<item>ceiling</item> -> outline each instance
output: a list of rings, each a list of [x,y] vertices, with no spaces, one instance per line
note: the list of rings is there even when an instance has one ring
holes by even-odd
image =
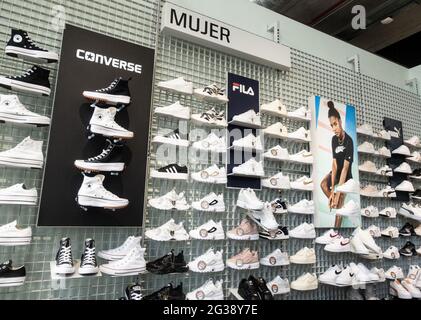
[[[421,64],[421,54],[419,50],[421,38],[421,0],[250,0],[260,5],[333,36],[407,67],[411,68]],[[365,30],[353,30],[351,22],[354,16],[351,9],[357,5],[361,5],[365,7],[367,15],[367,25]],[[380,22],[387,17],[392,17],[394,21],[386,26]]]

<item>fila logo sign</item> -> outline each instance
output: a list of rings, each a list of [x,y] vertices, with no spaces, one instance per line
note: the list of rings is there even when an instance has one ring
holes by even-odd
[[[238,83],[233,82],[232,88],[233,92],[237,92],[237,91],[243,94],[247,95],[254,96],[255,94],[252,87],[246,88],[245,85]]]
[[[76,49],[76,57],[79,59],[95,63],[113,67],[114,68],[120,69],[140,74],[142,73],[142,65],[137,64],[119,59],[99,54],[81,49]]]

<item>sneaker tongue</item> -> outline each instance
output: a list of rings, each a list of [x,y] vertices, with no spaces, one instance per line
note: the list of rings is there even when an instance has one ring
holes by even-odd
[[[86,239],[85,242],[85,247],[87,247],[91,249],[95,247],[95,243],[93,239]]]
[[[61,245],[66,247],[70,246],[70,238],[62,238],[61,241]]]

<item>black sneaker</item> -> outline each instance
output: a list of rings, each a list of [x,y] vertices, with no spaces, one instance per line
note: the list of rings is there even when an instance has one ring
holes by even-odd
[[[86,239],[85,242],[85,248],[83,253],[81,257],[81,261],[80,266],[78,272],[82,275],[94,274],[98,273],[99,270],[96,257],[95,246],[95,241],[92,239]]]
[[[134,300],[139,301],[137,300],[142,300],[141,286],[137,283],[133,284],[131,284],[126,287],[125,291],[125,295],[124,300]]]
[[[25,266],[15,267],[12,266],[12,259],[0,264],[0,287],[5,287],[18,286],[23,285],[26,277],[26,271]]]
[[[399,234],[401,236],[407,237],[409,236],[416,235],[414,229],[414,227],[409,223],[407,223],[400,229]]]
[[[58,252],[57,250],[56,259],[55,273],[60,274],[73,274],[75,271],[72,255],[71,244],[70,238],[62,238],[60,241],[60,246]]]
[[[91,91],[84,91],[83,96],[88,99],[97,101],[101,101],[112,104],[121,104],[128,105],[131,99],[129,87],[128,82],[132,79],[125,80],[121,77],[115,79],[108,87]]]
[[[48,62],[46,63],[58,62],[58,57],[57,53],[43,49],[36,45],[29,36],[26,31],[17,29],[12,29],[11,36],[6,46],[5,51],[8,56],[17,57],[39,63]]]
[[[414,199],[421,200],[421,189],[417,189],[415,192],[410,195],[410,197]]]
[[[278,214],[287,213],[287,206],[286,202],[278,198],[271,202],[272,210],[274,214]]]
[[[188,271],[187,263],[184,258],[183,251],[182,251],[177,255],[175,255],[173,249],[171,252],[158,259],[154,261],[148,262],[146,265],[146,269],[150,272],[156,274],[184,273]]]
[[[260,230],[259,233],[259,237],[263,239],[274,240],[282,240],[289,239],[289,233],[287,227],[283,226],[279,226],[277,231],[273,232],[272,230],[271,232],[264,230]]]
[[[49,75],[50,71],[46,69],[42,68],[38,66],[34,66],[30,69],[29,69],[23,74],[19,76],[0,76],[0,86],[10,90],[24,91],[38,94],[42,94],[44,96],[49,96],[51,92],[49,79]]]
[[[187,180],[188,178],[188,168],[185,166],[180,166],[177,164],[171,164],[156,170],[152,170],[151,175],[151,177],[155,178],[159,178],[175,180]]]
[[[248,279],[243,279],[241,280],[238,288],[238,292],[241,297],[245,300],[262,300],[260,295],[259,290],[254,281],[250,280],[250,278]]]
[[[409,257],[410,256],[416,256],[417,254],[415,245],[412,242],[408,241],[404,246],[404,247],[399,250],[399,252],[401,255]]]
[[[182,283],[176,287],[174,289],[172,283],[170,283],[170,284],[151,294],[144,297],[143,296],[143,300],[185,300],[185,295],[183,292]]]
[[[261,300],[274,300],[272,293],[270,291],[267,286],[266,282],[262,277],[256,278],[252,276],[249,276],[249,281],[253,281],[255,285],[258,289]]]
[[[79,169],[90,172],[120,172],[124,170],[125,163],[122,160],[121,148],[125,145],[121,142],[114,142],[108,139],[106,141],[107,145],[105,149],[99,154],[86,160],[75,160],[74,165]]]

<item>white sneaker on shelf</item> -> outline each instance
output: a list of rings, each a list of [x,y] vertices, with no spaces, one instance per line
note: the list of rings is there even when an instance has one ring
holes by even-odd
[[[312,248],[304,247],[295,254],[290,257],[290,262],[294,264],[312,264],[316,263],[316,256],[314,248]]]
[[[301,127],[296,131],[288,134],[288,139],[293,140],[295,140],[305,142],[311,142],[311,138],[310,131],[305,129],[304,127]]]
[[[191,205],[188,205],[183,191],[179,194],[178,195],[174,188],[173,190],[162,196],[156,198],[150,199],[149,198],[148,204],[152,207],[159,210],[175,210],[184,211],[189,209]]]
[[[205,240],[221,240],[225,239],[225,234],[222,225],[222,221],[216,222],[215,221],[211,219],[211,220],[200,226],[190,231],[189,234],[192,239]]]
[[[218,137],[215,133],[211,132],[205,139],[198,141],[197,141],[192,144],[192,148],[196,150],[207,151],[219,153],[225,153],[227,148],[225,138],[223,137]]]
[[[376,173],[377,175],[388,176],[390,177],[393,176],[393,171],[391,167],[387,165],[385,165],[383,166],[376,171]]]
[[[232,172],[237,175],[255,177],[264,177],[265,173],[263,168],[262,161],[257,162],[254,157],[249,159],[249,160],[242,164],[235,167],[234,167]]]
[[[263,130],[264,134],[268,136],[278,138],[283,139],[288,137],[288,131],[287,127],[282,124],[280,121],[269,126]]]
[[[178,77],[178,78],[165,81],[160,81],[157,86],[160,88],[180,93],[187,94],[193,94],[193,83],[191,82],[186,81],[183,77]]]
[[[366,217],[373,218],[379,217],[379,212],[377,207],[372,206],[368,206],[368,207],[361,209],[361,215]]]
[[[360,212],[360,207],[354,200],[350,200],[341,208],[336,210],[336,214],[342,216],[355,216],[359,214]]]
[[[291,182],[291,189],[301,190],[308,191],[313,191],[314,186],[313,181],[312,179],[306,176],[302,176],[295,181]]]
[[[32,205],[36,205],[38,196],[37,195],[37,191],[35,188],[27,189],[24,183],[20,183],[4,188],[0,189],[0,204],[9,204]]]
[[[329,229],[329,230],[325,232],[320,236],[316,238],[315,242],[319,244],[326,245],[331,243],[337,239],[342,238],[342,237],[337,231],[333,229]]]
[[[391,153],[389,149],[385,147],[382,147],[378,149],[377,152],[378,155],[386,158],[390,158],[391,157]]]
[[[129,236],[122,245],[114,249],[102,250],[98,252],[98,257],[103,258],[103,259],[112,261],[119,260],[125,257],[132,249],[136,247],[140,247],[140,243],[141,237]]]
[[[194,89],[194,95],[200,98],[202,98],[206,100],[224,103],[228,102],[228,99],[225,93],[225,89],[220,88],[217,84],[213,84],[206,86],[203,88]]]
[[[214,283],[212,279],[207,280],[202,286],[186,294],[186,300],[224,300],[224,297],[222,285],[223,281],[222,279]]]
[[[399,279],[403,279],[404,277],[404,276],[403,272],[401,268],[396,266],[391,266],[385,273],[386,280],[387,279],[392,280]]]
[[[201,200],[192,202],[192,208],[199,211],[210,212],[224,212],[225,210],[224,198],[222,193],[218,195],[213,192],[211,192],[211,193],[202,198]]]
[[[381,235],[384,236],[392,238],[398,238],[399,236],[399,229],[396,227],[390,226],[385,229],[381,231]]]
[[[190,143],[188,140],[182,138],[178,129],[175,130],[170,132],[166,134],[159,134],[155,136],[152,140],[153,143],[162,144],[167,144],[171,145],[184,147],[188,147]]]
[[[189,240],[189,236],[183,226],[183,222],[176,224],[174,220],[170,219],[169,221],[162,225],[156,228],[150,229],[145,232],[145,236],[151,240],[160,241],[182,241]]]
[[[264,203],[259,199],[257,197],[255,193],[252,189],[248,188],[249,189],[241,189],[239,193],[236,205],[244,209],[249,210],[262,210],[264,206]]]
[[[284,266],[289,265],[289,258],[287,253],[283,252],[279,249],[275,249],[273,252],[264,257],[260,259],[260,263],[261,265],[270,266]]]
[[[368,185],[364,187],[360,190],[360,195],[367,197],[381,197],[383,196],[377,188],[378,187],[376,187],[372,185]]]
[[[0,121],[8,122],[12,123],[31,124],[35,125],[44,126],[49,125],[51,121],[50,118],[46,117],[30,111],[21,103],[17,95],[0,95]]]
[[[338,192],[345,193],[358,193],[359,195],[360,189],[360,184],[356,181],[354,179],[350,179],[343,184],[337,187],[336,191]]]
[[[224,250],[216,251],[215,252],[214,248],[210,248],[203,254],[199,256],[192,261],[188,263],[189,269],[193,272],[203,273],[212,272],[218,272],[223,271],[225,267],[222,256]]]
[[[363,124],[357,128],[357,133],[364,135],[373,136],[375,136],[372,126],[369,124]]]
[[[405,180],[400,183],[400,184],[396,186],[394,190],[396,191],[409,192],[415,192],[415,189],[413,185],[410,181],[406,180]]]
[[[256,137],[251,133],[246,136],[245,137],[238,140],[234,140],[233,144],[232,145],[235,149],[254,150],[259,151],[259,152],[263,150],[263,148],[260,136]]]
[[[364,172],[372,173],[376,173],[377,172],[377,168],[375,164],[371,161],[366,161],[361,165],[359,167],[359,171]]]
[[[376,137],[383,140],[389,140],[387,141],[391,140],[391,136],[389,132],[385,130],[382,130],[375,134]]]
[[[293,238],[306,239],[312,239],[316,238],[316,234],[315,229],[313,224],[304,223],[289,231],[289,236]]]
[[[288,161],[290,158],[288,151],[286,148],[282,148],[282,147],[278,145],[270,149],[266,152],[263,155],[265,159],[271,160]]]
[[[391,207],[387,207],[379,212],[379,215],[382,216],[390,218],[396,218],[397,214],[397,212],[395,208]]]
[[[280,172],[275,175],[271,177],[266,179],[262,179],[261,183],[263,188],[264,187],[272,189],[285,190],[286,190],[291,188],[289,176],[284,175],[282,174],[284,173]]]
[[[129,251],[121,260],[111,261],[107,263],[100,266],[100,271],[103,273],[115,276],[122,276],[137,275],[146,271],[146,262],[144,258],[145,248],[141,248],[140,246],[136,246]]]
[[[383,257],[387,259],[392,259],[390,260],[399,259],[400,257],[400,256],[398,248],[394,246],[391,246],[383,252]]]
[[[419,299],[421,298],[421,291],[414,285],[412,281],[408,279],[405,279],[401,281],[401,285],[409,292],[412,298]]]
[[[24,138],[21,142],[14,147],[10,149],[0,152],[0,166],[12,167],[33,168],[42,168],[44,160],[42,149],[43,141],[39,141],[33,140],[29,137]]]
[[[288,207],[288,212],[292,213],[301,214],[311,215],[315,213],[315,208],[313,200],[310,200],[304,199],[293,205]]]
[[[191,175],[192,180],[199,182],[215,184],[226,184],[227,180],[227,177],[225,167],[223,167],[219,168],[217,165],[213,165],[201,171],[193,173]]]
[[[394,172],[408,174],[412,174],[413,171],[412,170],[409,164],[405,162],[402,162],[400,165],[393,170]]]
[[[411,153],[411,156],[406,158],[406,160],[419,163],[420,161],[421,163],[421,153],[417,151],[415,151]]]
[[[297,153],[292,155],[290,155],[289,159],[291,162],[295,162],[307,164],[313,164],[313,157],[312,153],[304,149]]]
[[[25,228],[21,228],[21,227],[17,225],[17,221],[15,220],[7,224],[0,226],[0,246],[12,246],[29,245],[31,241],[32,235],[32,230],[30,226]]]
[[[267,285],[267,286],[272,294],[273,295],[280,295],[285,294],[290,292],[290,287],[288,279],[282,279],[278,274],[273,280],[268,282]]]
[[[396,197],[396,193],[394,188],[393,188],[389,185],[386,186],[386,187],[379,191],[379,196],[381,197],[390,198],[394,198]]]
[[[350,243],[350,239],[346,238],[340,238],[335,240],[331,243],[327,244],[324,248],[325,251],[337,253],[350,252],[351,250]]]
[[[99,134],[108,137],[127,139],[130,139],[134,137],[134,133],[124,128],[115,122],[115,118],[117,111],[116,107],[102,108],[95,106],[95,108],[89,123],[91,133]]]
[[[375,149],[373,144],[369,142],[365,141],[367,142],[365,142],[358,146],[358,152],[363,153],[371,154],[375,154],[377,153]]]
[[[318,279],[320,283],[322,283],[330,285],[337,286],[336,280],[341,273],[342,271],[342,267],[338,265],[334,265],[329,268],[324,273],[320,275]]]
[[[153,110],[156,115],[160,115],[173,117],[179,119],[185,120],[189,120],[190,118],[190,109],[189,107],[185,107],[178,101],[170,105],[162,107],[157,107]]]
[[[355,266],[357,266],[360,272],[358,272],[359,274],[356,279],[357,281],[360,280],[359,282],[378,282],[380,279],[378,272],[381,269],[373,269],[373,271],[369,270],[364,264],[360,263],[359,263]],[[365,274],[361,277],[360,273]],[[361,278],[366,278],[362,280],[364,281],[361,281]]]
[[[232,122],[235,123],[250,126],[254,128],[260,128],[261,126],[261,121],[260,114],[255,112],[253,109],[251,109],[241,114],[233,116]]]
[[[271,204],[269,202],[265,202],[263,208],[261,211],[253,211],[252,214],[253,218],[265,228],[265,229],[270,230],[277,230],[279,226],[275,218],[273,213]]]
[[[277,99],[269,103],[261,105],[260,110],[263,114],[264,113],[275,116],[287,116],[288,112],[287,113],[287,108],[282,103],[279,99]]]
[[[291,289],[293,289],[299,291],[305,291],[316,290],[318,287],[318,281],[317,277],[315,273],[309,274],[311,273],[306,273],[299,277],[295,280],[291,282]]]
[[[421,147],[421,145],[420,138],[418,136],[414,136],[404,141],[405,144],[415,147]]]
[[[374,225],[369,226],[367,229],[364,230],[368,231],[373,238],[377,238],[381,237],[381,232],[379,227]]]
[[[390,282],[390,284],[389,293],[393,296],[395,296],[399,298],[400,299],[412,299],[412,295],[406,290],[398,280],[397,280]]]
[[[198,114],[192,114],[191,117],[192,122],[197,124],[206,126],[224,128],[228,125],[224,115],[224,111],[216,111],[213,107],[209,110]]]
[[[352,271],[350,266],[346,266],[340,273],[335,280],[336,285],[341,286],[351,286],[353,283],[355,274]]]
[[[403,155],[408,157],[412,156],[411,155],[410,151],[408,147],[404,145],[402,145],[392,151],[392,154],[396,154]]]
[[[292,119],[297,119],[306,121],[310,121],[311,119],[311,113],[306,107],[302,107],[290,112],[288,112],[287,116]]]

